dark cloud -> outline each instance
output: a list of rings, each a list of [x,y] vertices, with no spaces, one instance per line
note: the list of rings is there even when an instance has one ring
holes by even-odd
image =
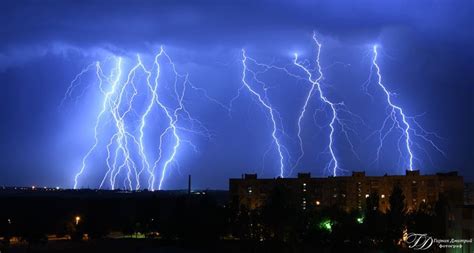
[[[359,2],[345,1],[297,1],[292,3],[284,1],[153,1],[123,1],[3,1],[1,20],[4,25],[1,30],[2,46],[12,46],[17,43],[48,42],[56,40],[87,46],[101,44],[128,45],[143,45],[148,42],[175,43],[198,45],[229,43],[240,46],[248,42],[249,38],[268,41],[272,38],[262,38],[261,34],[288,34],[316,29],[322,33],[340,38],[353,37],[365,40],[376,37],[382,29],[393,27],[405,27],[434,36],[439,35],[449,35],[445,39],[473,37],[466,26],[471,26],[472,1],[458,1],[454,3],[439,1],[363,1]]]

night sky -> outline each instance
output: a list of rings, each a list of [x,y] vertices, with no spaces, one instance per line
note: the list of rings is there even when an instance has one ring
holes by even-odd
[[[94,80],[94,71],[86,73],[72,96],[60,105],[65,93],[74,77],[89,64],[117,55],[133,63],[137,54],[143,55],[147,65],[163,44],[180,73],[188,73],[192,85],[206,90],[208,96],[227,106],[242,85],[242,61],[241,48],[245,48],[247,55],[260,62],[286,67],[296,74],[304,75],[292,65],[293,54],[297,52],[302,60],[314,67],[315,51],[312,35],[314,30],[323,45],[320,60],[325,77],[322,86],[330,100],[344,103],[358,118],[351,123],[353,131],[349,134],[356,154],[352,153],[341,131],[335,134],[335,148],[342,174],[364,170],[371,175],[396,174],[405,173],[406,157],[399,158],[396,143],[399,135],[388,137],[379,159],[375,162],[377,141],[371,133],[380,128],[386,115],[386,102],[372,79],[367,96],[362,88],[371,71],[372,45],[376,44],[380,47],[379,61],[385,85],[396,94],[394,101],[403,108],[406,115],[417,116],[419,125],[441,137],[432,139],[446,152],[445,157],[423,140],[417,140],[415,167],[425,174],[457,170],[468,180],[474,180],[474,70],[474,1],[234,1],[208,0],[203,1],[1,1],[0,6],[0,103],[0,185],[24,185],[72,187],[83,157],[94,141],[93,128],[102,98]],[[185,188],[188,173],[193,175],[193,187],[227,189],[228,177],[240,177],[242,173],[257,173],[262,177],[276,177],[279,173],[268,114],[247,91],[243,90],[234,102],[231,112],[204,97],[203,92],[190,92],[185,100],[190,113],[213,134],[210,140],[199,135],[182,133],[196,145],[197,153],[188,144],[181,147],[167,177],[164,189]],[[278,133],[287,149],[285,160],[289,172],[300,154],[297,139],[297,118],[310,83],[292,78],[277,70],[271,70],[260,76],[269,87],[268,100],[281,116],[281,126],[287,134]],[[324,169],[330,158],[325,150],[328,140],[327,112],[317,113],[322,104],[315,97],[303,124],[303,139],[305,155],[291,176],[299,172],[310,172],[315,176],[329,176]],[[80,187],[97,187],[99,178],[106,171],[100,148],[81,180]],[[150,134],[146,146],[155,148],[159,138]],[[158,116],[146,130],[151,131],[163,122]]]

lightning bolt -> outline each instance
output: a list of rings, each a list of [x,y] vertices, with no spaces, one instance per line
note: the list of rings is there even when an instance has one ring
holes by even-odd
[[[160,136],[159,153],[159,157],[154,164],[152,171],[154,172],[158,163],[159,163],[162,158],[162,149],[163,139],[165,135],[169,132],[171,132],[174,140],[174,142],[171,153],[167,160],[165,161],[163,166],[158,189],[161,190],[163,185],[164,179],[169,166],[175,158],[178,149],[181,143],[181,140],[177,132],[177,128],[176,123],[178,119],[177,113],[183,108],[182,100],[185,91],[184,87],[181,97],[178,93],[177,89],[176,84],[178,77],[174,64],[171,60],[167,54],[166,55],[168,59],[172,64],[172,67],[175,74],[174,92],[178,101],[179,107],[172,112],[170,109],[165,106],[158,96],[156,96],[156,101],[160,107],[165,113],[168,121],[168,127],[163,132]],[[157,86],[159,77],[158,74],[155,80],[155,86]],[[158,57],[155,57],[155,63],[159,68],[158,61]],[[155,183],[154,177],[151,182],[152,188]],[[159,69],[156,71],[159,72]]]
[[[96,68],[97,70],[97,63],[91,63],[79,72],[71,82],[68,88],[65,93],[65,95],[62,100],[59,106],[59,108],[61,108],[67,99],[70,98],[75,88],[79,86],[80,84],[81,78],[82,80],[83,75],[90,71],[90,70]]]
[[[133,189],[132,184],[132,171],[135,175],[136,189],[139,189],[140,186],[136,164],[132,158],[129,143],[132,140],[136,145],[137,141],[133,134],[129,132],[126,125],[125,118],[132,110],[134,100],[138,93],[134,80],[137,71],[142,65],[141,59],[139,55],[137,55],[137,64],[128,72],[126,82],[123,84],[117,99],[112,108],[112,113],[117,130],[117,136],[116,141],[117,143],[116,154],[121,153],[123,158],[123,162],[118,167],[114,167],[111,172],[110,182],[112,189],[114,189],[116,178],[123,168],[127,168],[127,179],[129,189]],[[121,105],[124,100],[125,92],[130,84],[132,90],[132,94],[128,100],[125,110],[121,115],[120,111]],[[118,155],[115,155],[114,165],[117,165]]]
[[[162,189],[171,166],[177,164],[176,158],[183,143],[188,144],[197,152],[197,146],[183,136],[185,132],[203,136],[208,139],[212,137],[209,130],[198,120],[192,117],[185,104],[185,98],[188,86],[193,91],[203,93],[206,99],[223,107],[223,104],[207,95],[207,90],[192,85],[187,74],[183,75],[178,73],[174,62],[161,46],[159,53],[155,55],[152,68],[147,69],[140,55],[136,56],[135,64],[128,71],[124,70],[122,57],[115,58],[115,67],[110,71],[110,75],[105,75],[100,62],[96,62],[96,75],[103,98],[101,109],[97,116],[94,131],[94,142],[82,159],[81,166],[74,178],[74,188],[78,189],[79,179],[87,168],[90,157],[100,145],[102,137],[100,137],[101,127],[111,124],[113,131],[109,138],[105,147],[107,157],[105,161],[107,169],[98,188],[103,188],[108,184],[112,190],[118,187],[117,178],[124,173],[124,189],[139,190],[146,171],[148,188],[155,191],[156,177],[159,176],[158,190]],[[157,157],[154,161],[148,154],[153,152],[147,149],[145,144],[148,121],[154,112],[163,113],[165,126],[159,134],[159,142],[157,146]],[[171,66],[172,77],[175,81],[160,89],[160,78],[162,74],[162,64]],[[76,86],[77,80],[92,68],[88,66],[75,77],[67,91],[65,97],[69,97]],[[141,102],[145,104],[142,113],[138,106]],[[140,95],[147,97],[145,102],[139,100]],[[165,95],[171,98],[171,101],[163,99],[161,95]],[[137,81],[137,76],[145,76],[144,80]],[[104,85],[108,84],[109,88],[105,90]],[[165,62],[161,64],[161,58]]]
[[[121,75],[121,70],[122,58],[118,58],[116,68],[118,69],[118,73],[116,78],[112,85],[111,84],[110,90],[104,93],[102,86],[103,82],[102,75],[102,70],[99,62],[96,63],[96,72],[99,82],[99,86],[101,91],[104,95],[104,99],[102,104],[102,108],[97,117],[96,122],[94,129],[94,143],[83,158],[82,161],[82,165],[79,171],[74,178],[74,189],[77,189],[79,177],[83,174],[85,169],[87,165],[87,161],[89,157],[97,147],[99,142],[98,135],[98,130],[100,123],[101,119],[106,111],[112,95],[114,94]]]
[[[74,176],[74,189],[78,188],[79,180],[90,166],[91,156],[99,151],[103,143],[106,154],[105,162],[106,170],[98,188],[107,187],[113,189],[120,188],[118,179],[123,179],[124,189],[137,190],[142,188],[143,181],[147,182],[147,189],[163,189],[172,168],[179,166],[178,157],[184,144],[189,145],[197,152],[197,146],[187,139],[187,134],[199,135],[210,140],[212,135],[202,122],[194,118],[187,108],[186,96],[190,92],[199,92],[208,100],[230,113],[233,103],[241,94],[243,90],[248,91],[253,99],[262,109],[271,124],[271,144],[277,152],[279,176],[283,177],[291,174],[305,155],[302,136],[304,120],[314,95],[325,106],[314,113],[323,111],[329,114],[327,148],[330,158],[325,167],[334,177],[343,170],[337,154],[336,139],[338,133],[344,136],[353,153],[358,157],[350,138],[352,134],[357,135],[357,131],[346,123],[351,121],[345,117],[361,118],[346,109],[344,102],[334,102],[327,96],[324,85],[324,75],[320,60],[322,44],[313,32],[313,39],[316,49],[315,68],[309,68],[310,62],[300,60],[298,54],[294,54],[291,66],[304,73],[304,77],[291,72],[285,67],[263,64],[248,56],[245,49],[241,50],[242,63],[241,84],[236,95],[227,106],[209,96],[206,90],[195,86],[190,81],[188,75],[178,73],[175,63],[163,48],[154,56],[152,66],[148,69],[139,54],[133,58],[128,69],[125,65],[122,57],[114,57],[110,74],[105,74],[101,61],[89,65],[78,73],[71,82],[61,103],[70,98],[85,74],[95,69],[95,74],[102,97],[101,107],[95,119],[93,143],[82,158],[80,168]],[[267,92],[270,87],[259,79],[259,75],[271,69],[284,71],[287,75],[309,83],[310,87],[304,98],[297,122],[297,132],[300,154],[290,172],[285,165],[291,162],[290,155],[281,139],[285,132],[280,115],[270,102]],[[373,46],[373,55],[370,73],[376,73],[377,85],[384,93],[388,106],[388,113],[381,127],[375,133],[379,137],[375,161],[379,160],[385,139],[393,132],[399,130],[398,149],[401,158],[406,149],[408,169],[412,171],[417,160],[414,150],[422,150],[429,154],[421,145],[414,141],[415,137],[429,143],[435,150],[445,155],[432,139],[439,136],[422,128],[415,118],[407,116],[401,107],[393,102],[394,93],[390,92],[382,81],[382,76],[378,61],[377,46]],[[158,142],[153,149],[146,145],[148,130],[151,126],[149,122],[156,112],[160,117],[160,127]],[[170,66],[171,80],[163,78],[163,65]],[[363,85],[366,92],[371,78]]]
[[[372,68],[375,68],[377,86],[383,91],[388,107],[388,113],[382,124],[381,128],[374,133],[378,135],[378,144],[375,161],[379,161],[380,154],[385,140],[389,134],[396,130],[400,131],[401,133],[398,143],[398,150],[402,157],[402,152],[400,148],[400,143],[403,143],[408,159],[408,168],[411,172],[414,168],[414,161],[418,160],[414,154],[413,148],[416,146],[421,149],[427,154],[429,153],[412,139],[414,137],[418,137],[429,143],[433,148],[445,156],[444,151],[440,149],[430,137],[431,135],[437,138],[441,138],[433,132],[429,132],[422,128],[420,124],[417,122],[415,117],[410,117],[406,115],[401,107],[393,102],[393,96],[396,95],[387,89],[382,80],[382,76],[380,67],[378,63],[378,46],[374,45],[372,48],[373,58],[372,57],[371,74],[373,73]],[[363,89],[367,91],[368,81]]]
[[[329,140],[327,148],[331,157],[325,169],[331,171],[333,176],[337,176],[337,172],[341,170],[335,150],[335,140],[336,124],[340,126],[341,131],[349,144],[353,153],[358,157],[354,149],[354,146],[350,140],[349,136],[349,132],[355,133],[356,131],[347,125],[347,119],[342,119],[340,114],[344,113],[356,118],[361,118],[346,109],[344,102],[336,103],[327,98],[321,86],[322,80],[324,80],[324,76],[320,62],[320,58],[322,45],[318,40],[314,32],[312,37],[316,47],[316,60],[315,58],[316,65],[317,77],[315,77],[309,68],[299,61],[298,54],[294,54],[293,64],[302,70],[307,75],[307,80],[311,85],[311,86],[304,100],[304,102],[297,121],[297,135],[299,142],[300,150],[300,154],[293,168],[297,166],[299,162],[305,154],[303,147],[303,141],[301,136],[302,132],[302,123],[308,109],[308,105],[313,95],[317,92],[321,101],[330,108],[330,121],[328,125],[330,129],[329,136],[328,135]]]
[[[247,56],[245,49],[241,50],[242,55],[242,59],[241,61],[242,65],[241,86],[238,90],[237,95],[231,100],[229,109],[231,108],[233,103],[240,95],[241,90],[246,89],[259,104],[267,111],[272,127],[271,136],[276,148],[278,154],[279,160],[279,176],[283,178],[285,175],[285,162],[284,153],[286,149],[282,143],[277,135],[280,130],[277,125],[277,116],[280,123],[282,119],[278,116],[278,112],[273,108],[269,101],[267,94],[268,87],[262,81],[257,78],[257,73],[251,70],[248,66],[248,61],[251,61],[257,65],[269,67],[259,63],[255,60]],[[262,85],[263,90],[263,94],[261,94],[252,87],[247,80],[247,73],[251,74],[253,80],[257,83]]]

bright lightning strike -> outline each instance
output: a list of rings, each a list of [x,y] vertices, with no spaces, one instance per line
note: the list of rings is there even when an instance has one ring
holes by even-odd
[[[94,153],[98,153],[103,140],[107,140],[105,144],[106,157],[105,162],[107,169],[99,187],[120,188],[117,178],[122,178],[125,189],[136,190],[140,189],[143,182],[147,182],[147,189],[154,190],[156,185],[156,177],[159,177],[158,190],[162,189],[172,166],[177,166],[177,156],[183,144],[188,144],[196,151],[196,146],[185,137],[185,133],[197,134],[209,139],[211,136],[207,128],[198,120],[192,117],[184,102],[188,87],[197,92],[204,92],[206,98],[212,102],[221,105],[218,101],[209,97],[206,91],[191,84],[187,75],[182,75],[177,72],[175,63],[162,47],[154,59],[152,67],[148,69],[145,65],[140,55],[136,56],[135,64],[127,71],[124,66],[124,60],[119,57],[115,58],[115,65],[111,70],[109,75],[105,75],[100,62],[95,63],[96,75],[103,98],[100,111],[97,115],[94,131],[94,142],[82,159],[81,166],[74,178],[74,189],[78,188],[80,179],[88,167],[92,167],[90,159]],[[147,138],[148,131],[159,129],[159,126],[152,126],[147,122],[157,114],[162,115],[160,119],[165,125],[159,133],[159,140],[154,157],[152,149],[146,147],[145,141],[153,138],[153,136]],[[75,77],[68,89],[65,97],[69,97],[77,86],[76,81],[93,67],[89,66]],[[170,66],[173,81],[169,82],[163,79],[162,65]],[[104,128],[111,123],[112,133],[108,133]]]
[[[354,150],[354,147],[349,138],[349,132],[356,133],[352,128],[348,127],[344,119],[341,119],[340,114],[343,112],[351,116],[358,118],[358,117],[346,109],[343,102],[335,103],[327,98],[321,86],[321,83],[324,78],[320,61],[320,57],[322,44],[318,40],[314,32],[312,37],[317,49],[315,62],[316,62],[317,77],[314,77],[312,72],[309,68],[299,61],[298,54],[294,54],[293,64],[302,69],[307,76],[307,81],[312,84],[304,100],[304,103],[299,115],[297,125],[298,129],[297,134],[301,153],[294,166],[295,168],[304,155],[303,142],[301,135],[302,133],[302,125],[303,119],[308,108],[308,104],[315,92],[319,93],[319,98],[325,105],[329,106],[331,114],[329,125],[330,131],[328,136],[329,140],[327,148],[331,157],[329,162],[326,167],[326,170],[330,170],[333,176],[337,176],[337,172],[341,170],[334,146],[335,139],[336,123],[340,126],[342,132],[350,146],[353,153],[357,156]]]
[[[400,106],[396,105],[393,101],[394,94],[383,84],[381,70],[378,61],[378,46],[374,45],[372,49],[373,54],[371,72],[372,74],[372,68],[376,68],[377,84],[383,91],[388,105],[388,113],[380,129],[375,132],[378,136],[378,142],[379,144],[377,148],[376,158],[375,162],[379,160],[380,154],[385,140],[389,134],[396,130],[400,131],[401,134],[398,143],[403,143],[403,146],[406,152],[408,163],[408,168],[411,172],[414,168],[414,161],[417,160],[413,150],[415,146],[423,150],[427,154],[428,154],[420,145],[413,141],[413,137],[418,137],[429,143],[433,148],[445,156],[444,152],[428,137],[432,136],[439,138],[435,133],[425,131],[416,121],[414,117],[408,117]],[[399,144],[399,152],[402,155],[401,149]]]
[[[267,94],[268,87],[266,87],[265,83],[257,78],[257,73],[251,70],[248,66],[248,60],[258,65],[263,66],[268,69],[270,67],[266,65],[262,65],[255,60],[247,56],[245,49],[242,49],[242,73],[241,78],[242,86],[238,90],[237,96],[232,99],[230,103],[232,107],[232,102],[238,98],[242,89],[246,89],[256,100],[268,113],[272,126],[271,136],[276,148],[278,154],[279,160],[279,176],[283,178],[285,175],[285,160],[284,153],[286,149],[281,142],[279,138],[278,132],[282,131],[278,128],[277,119],[280,123],[282,118],[279,118],[278,113],[272,106],[269,101]],[[249,84],[247,73],[251,75],[253,81],[257,83],[262,85],[263,94],[261,94]]]
[[[94,139],[95,141],[92,147],[88,151],[82,160],[82,165],[79,171],[74,178],[74,189],[76,189],[78,185],[78,180],[85,170],[87,165],[87,161],[89,157],[93,152],[96,148],[99,142],[98,135],[98,130],[100,122],[102,117],[106,111],[110,102],[111,97],[115,92],[121,74],[121,70],[122,58],[117,58],[116,68],[118,72],[117,76],[110,88],[110,90],[105,93],[103,92],[102,83],[103,85],[102,76],[102,70],[99,62],[96,63],[96,72],[99,82],[99,86],[102,93],[104,93],[104,99],[102,104],[102,108],[97,117],[96,123],[94,129]],[[68,93],[71,88],[71,86],[68,90]],[[83,74],[83,72],[80,73]]]

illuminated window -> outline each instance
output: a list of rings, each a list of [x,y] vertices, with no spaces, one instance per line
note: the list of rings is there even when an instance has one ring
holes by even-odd
[[[369,196],[369,194],[367,194],[366,193],[365,198],[368,198]]]
[[[385,198],[385,195],[383,194],[382,193],[381,198]]]
[[[320,205],[320,201],[316,201],[316,205],[319,206]]]

